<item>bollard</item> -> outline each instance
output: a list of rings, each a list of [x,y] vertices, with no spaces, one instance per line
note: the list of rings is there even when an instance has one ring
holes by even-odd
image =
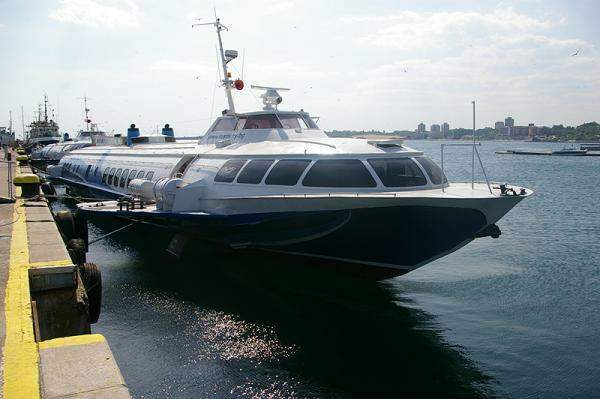
[[[40,184],[40,180],[38,176],[34,174],[30,173],[20,174],[14,177],[13,182],[15,186],[21,187],[22,193],[22,197],[27,198],[31,198],[39,195]]]
[[[18,161],[19,166],[25,166],[28,164],[28,160],[29,160],[27,155],[18,155],[16,158],[17,163]]]

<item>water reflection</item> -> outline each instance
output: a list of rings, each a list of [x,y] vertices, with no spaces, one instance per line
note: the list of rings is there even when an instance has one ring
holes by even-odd
[[[101,321],[96,329],[106,334],[117,351],[118,360],[134,393],[146,397],[160,397],[167,394],[177,397],[227,396],[264,397],[324,397],[461,396],[475,397],[489,396],[486,387],[489,379],[474,367],[458,348],[449,347],[442,341],[431,318],[415,309],[386,284],[370,282],[303,266],[300,261],[254,253],[222,257],[207,252],[195,259],[179,263],[161,255],[161,251],[136,252],[131,235],[116,235],[94,250],[89,256],[102,265],[105,278],[105,304]]]
[[[103,276],[103,313],[94,330],[106,335],[131,390],[136,397],[263,397],[278,398],[323,397],[489,397],[491,380],[475,366],[461,350],[444,342],[432,317],[420,311],[391,284],[368,281],[318,268],[306,267],[306,260],[255,253],[233,254],[226,255],[197,247],[195,257],[180,262],[164,255],[162,236],[140,228],[117,234],[92,246],[87,258],[101,265]],[[91,236],[104,235],[111,227],[91,225]]]

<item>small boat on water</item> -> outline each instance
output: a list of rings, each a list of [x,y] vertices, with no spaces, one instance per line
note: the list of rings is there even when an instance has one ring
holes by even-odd
[[[262,91],[263,109],[251,112],[236,112],[231,89],[243,90],[242,80],[231,80],[226,65],[238,56],[235,50],[223,50],[221,32],[225,28],[218,19],[210,23],[217,31],[228,108],[212,124],[198,142],[183,144],[167,142],[156,144],[141,140],[133,126],[127,131],[127,145],[87,147],[67,153],[57,165],[49,168],[49,174],[73,188],[101,199],[77,207],[90,218],[106,218],[168,232],[172,235],[170,249],[179,252],[186,242],[196,242],[234,250],[253,249],[313,259],[315,264],[336,263],[344,271],[356,271],[379,279],[405,274],[458,249],[479,237],[499,237],[498,221],[518,203],[532,194],[532,190],[523,187],[474,181],[459,183],[449,182],[442,168],[420,151],[406,146],[401,139],[369,138],[333,138],[326,135],[307,111],[280,110],[282,88],[259,86],[252,87]],[[473,158],[477,150],[473,142]]]
[[[594,151],[600,151],[600,143],[584,143],[579,145],[581,150]]]
[[[551,155],[560,156],[583,156],[587,154],[588,150],[587,149],[583,149],[567,148],[566,147],[560,150],[552,151]]]

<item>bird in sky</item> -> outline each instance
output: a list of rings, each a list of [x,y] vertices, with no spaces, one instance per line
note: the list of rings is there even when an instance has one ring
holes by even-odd
[[[570,56],[577,56],[579,53],[581,49],[577,49],[577,51]]]

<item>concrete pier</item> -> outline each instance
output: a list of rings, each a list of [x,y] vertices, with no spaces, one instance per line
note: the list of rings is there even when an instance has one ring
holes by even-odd
[[[102,335],[92,334],[87,315],[87,298],[78,269],[72,262],[48,205],[43,197],[27,199],[21,198],[21,188],[13,188],[16,195],[14,203],[0,203],[0,317],[0,338],[2,342],[0,353],[2,360],[0,382],[2,387],[0,398],[130,398],[128,390],[108,344]],[[7,163],[0,163],[0,197],[9,197],[8,167]],[[13,165],[13,176],[20,173],[31,173],[30,167]]]

